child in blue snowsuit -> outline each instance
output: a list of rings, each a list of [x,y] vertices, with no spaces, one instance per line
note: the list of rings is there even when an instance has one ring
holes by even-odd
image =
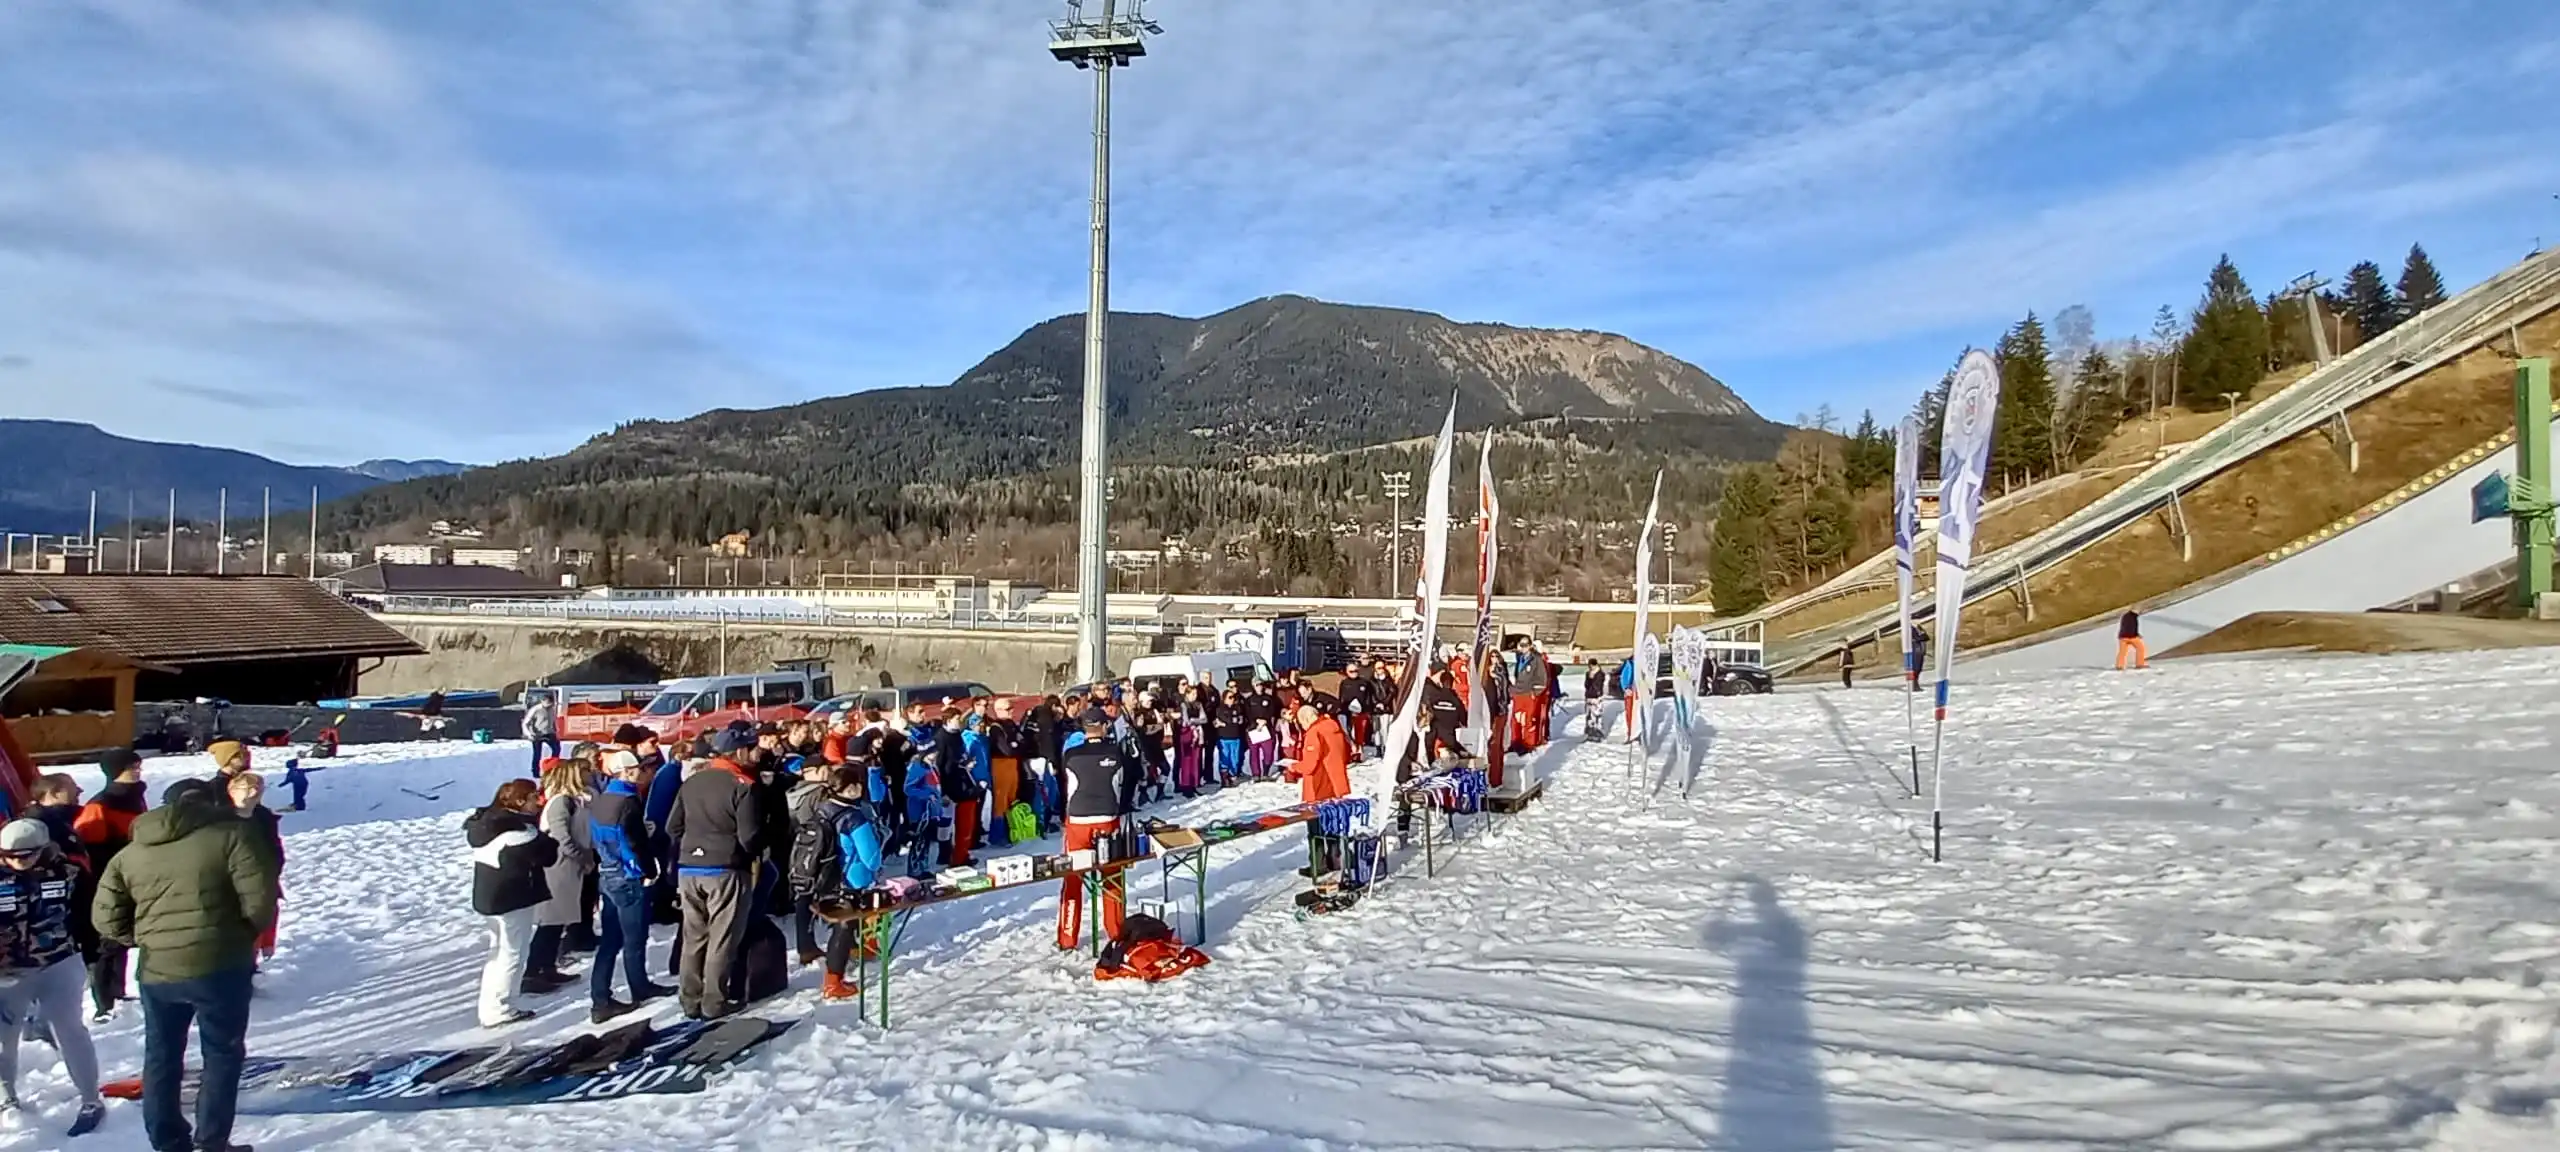
[[[966,769],[978,786],[979,796],[986,797],[994,796],[992,746],[980,726],[980,718],[973,713],[965,723],[960,736],[963,753],[967,762]],[[986,830],[989,823],[1000,830],[1004,824],[1004,814],[990,812],[991,806],[981,801],[977,818],[980,826],[976,831],[979,843],[993,843]]]
[[[920,747],[909,762],[904,783],[908,867],[907,874],[916,877],[927,876],[938,870],[942,843],[949,838],[949,807],[941,788],[934,754],[928,745]]]

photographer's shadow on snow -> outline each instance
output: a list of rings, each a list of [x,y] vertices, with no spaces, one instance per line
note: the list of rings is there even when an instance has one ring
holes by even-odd
[[[1744,875],[1729,881],[1721,910],[1703,929],[1705,946],[1733,960],[1734,987],[1720,1109],[1721,1147],[1738,1152],[1828,1152],[1835,1147],[1819,1053],[1806,999],[1807,934],[1796,918],[1785,909],[1774,886],[1757,876]],[[1737,907],[1737,890],[1748,906]]]
[[[1715,747],[1720,730],[1712,723],[1701,719],[1694,722],[1689,739],[1684,742],[1676,736],[1662,738],[1662,760],[1655,773],[1652,788],[1657,795],[1676,787],[1682,796],[1693,795],[1704,768]]]

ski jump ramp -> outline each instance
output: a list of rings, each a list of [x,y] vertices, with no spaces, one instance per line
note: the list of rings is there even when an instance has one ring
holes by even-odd
[[[2169,503],[2173,496],[2405,382],[2417,378],[2547,312],[2560,308],[2560,250],[2535,254],[2371,342],[2358,347],[2174,452],[2092,503],[2027,538],[1975,558],[1965,597],[1968,603],[1987,598],[2056,566]],[[1896,609],[1889,604],[1837,624],[1827,631],[1836,636],[1889,635],[1896,626]],[[1782,675],[1839,651],[1837,642],[1818,642],[1803,651],[1770,654],[1768,664]],[[1934,619],[1933,605],[1914,605],[1915,621]]]
[[[2232,576],[2209,579],[2141,607],[2142,632],[2150,652],[2162,653],[2251,614],[2264,611],[2362,611],[2402,601],[2494,566],[2515,554],[2508,520],[2470,522],[2470,488],[2493,471],[2515,472],[2515,450],[2511,441],[2412,496],[2337,533]],[[2111,614],[2022,646],[1985,654],[1965,664],[1990,671],[2110,667],[2115,655],[2117,615]]]

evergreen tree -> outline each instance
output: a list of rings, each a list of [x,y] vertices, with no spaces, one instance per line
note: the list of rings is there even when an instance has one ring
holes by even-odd
[[[1736,470],[1728,479],[1719,504],[1708,567],[1711,596],[1720,615],[1747,612],[1768,601],[1768,577],[1773,558],[1773,530],[1770,517],[1775,508],[1776,494],[1768,468],[1752,466]]]
[[[1920,445],[1919,472],[1924,477],[1934,477],[1938,473],[1943,441],[1944,419],[1955,373],[1951,367],[1933,388],[1926,392],[1915,407],[1915,416],[1920,429]]]
[[[2006,333],[1995,351],[2000,367],[2000,394],[1990,467],[1992,475],[2032,478],[2055,469],[2057,462],[2054,439],[2055,390],[2042,322],[2032,313]]]
[[[2406,258],[2403,271],[2396,285],[2398,315],[2404,321],[2445,302],[2446,296],[2444,282],[2421,246],[2413,244]]]
[[[2146,357],[2148,372],[2144,380],[2144,412],[2149,413],[2164,405],[2175,403],[2178,354],[2186,334],[2171,305],[2162,304],[2155,315]]]
[[[1866,410],[1851,435],[1850,442],[1844,452],[1845,483],[1848,491],[1857,492],[1889,482],[1891,478],[1894,450],[1891,433],[1879,426],[1872,411]]]
[[[2303,293],[2271,293],[2264,303],[2262,311],[2266,321],[2270,346],[2269,363],[2278,368],[2315,362],[2317,350]]]
[[[1819,483],[1809,495],[1799,513],[1803,520],[1803,559],[1806,580],[1827,577],[1847,559],[1855,539],[1852,508],[1847,492],[1837,480]]]
[[[2224,403],[2225,393],[2246,393],[2264,377],[2269,351],[2269,333],[2264,313],[2242,276],[2226,255],[2214,266],[2179,355],[2178,401],[2193,411],[2212,411]]]
[[[2348,274],[2345,287],[2345,311],[2364,341],[2378,337],[2397,325],[2400,317],[2398,300],[2383,279],[2381,269],[2371,260],[2353,265]]]
[[[2066,462],[2076,464],[2090,457],[2119,426],[2127,410],[2124,382],[2119,369],[2103,351],[2092,347],[2077,365],[2072,400],[2056,429],[2057,447]]]

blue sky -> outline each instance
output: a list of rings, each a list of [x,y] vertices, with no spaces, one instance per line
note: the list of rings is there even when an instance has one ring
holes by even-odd
[[[2029,310],[2093,307],[2102,337],[2132,334],[2162,302],[2188,307],[2216,253],[2230,251],[2257,288],[2426,245],[2458,289],[2560,234],[2560,130],[2548,103],[2560,65],[2560,5],[2523,1],[1891,0],[1394,0],[1157,0],[1155,54],[1117,79],[1115,307],[1199,315],[1277,292],[1436,310],[1462,319],[1619,331],[1702,365],[1779,420],[1817,406],[1898,412],[1967,345]],[[950,380],[1033,322],[1083,307],[1089,78],[1047,58],[1044,0],[548,0],[540,4],[54,0],[0,6],[0,414],[89,420],[126,435],[220,443],[316,463],[394,454],[485,461],[562,450],[618,421]]]

